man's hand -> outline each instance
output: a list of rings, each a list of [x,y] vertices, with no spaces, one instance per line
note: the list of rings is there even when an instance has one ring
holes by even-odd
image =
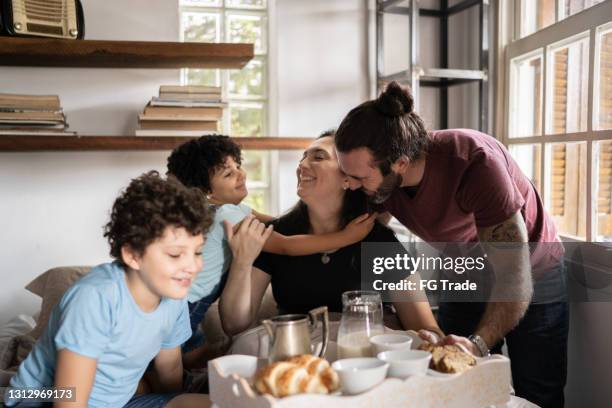
[[[436,333],[429,330],[422,329],[417,333],[421,339],[430,343],[437,346],[454,345],[458,347],[463,351],[477,357],[481,357],[481,353],[474,343],[465,337],[454,335],[449,335],[441,337]]]
[[[442,339],[437,345],[454,345],[458,347],[464,351],[476,357],[482,357],[480,351],[472,341],[465,337],[454,335],[448,335]]]
[[[418,331],[418,333],[419,337],[423,340],[435,345],[440,341],[440,336],[436,333],[430,330],[422,329]]]
[[[259,254],[264,244],[271,234],[273,229],[272,225],[266,226],[255,218],[253,215],[248,215],[241,223],[235,233],[233,227],[226,219],[224,222],[224,226],[228,242],[233,255],[234,261],[244,264],[252,264]]]

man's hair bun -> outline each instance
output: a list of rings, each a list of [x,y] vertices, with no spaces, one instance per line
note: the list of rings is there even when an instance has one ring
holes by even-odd
[[[375,105],[378,110],[386,116],[397,117],[413,112],[414,106],[414,99],[409,89],[400,85],[400,84],[394,81],[389,83],[385,89],[380,95],[375,102]]]

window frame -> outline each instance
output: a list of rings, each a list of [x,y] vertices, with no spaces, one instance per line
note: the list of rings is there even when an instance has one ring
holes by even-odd
[[[217,82],[222,88],[222,98],[229,102],[229,109],[225,110],[221,121],[223,133],[231,133],[226,130],[231,129],[231,110],[233,104],[241,105],[262,104],[264,113],[262,135],[278,135],[277,122],[276,85],[270,80],[276,72],[276,43],[272,40],[276,34],[276,25],[274,19],[276,4],[276,0],[265,0],[265,7],[236,7],[226,5],[226,0],[219,0],[219,5],[185,5],[179,0],[178,5],[179,33],[180,42],[184,40],[183,12],[219,14],[219,42],[227,42],[228,28],[227,24],[228,14],[261,15],[265,24],[263,52],[256,50],[254,59],[264,60],[264,66],[262,75],[263,89],[263,96],[244,96],[230,95],[229,89],[230,73],[228,69],[215,69]],[[268,206],[268,211],[273,214],[278,213],[279,191],[273,169],[278,167],[279,160],[277,151],[262,152],[269,157],[262,159],[267,165],[266,171],[268,178],[266,182],[254,181],[248,183],[250,188],[256,191],[264,190]],[[180,75],[180,81],[181,85],[187,85],[187,69],[182,69]]]
[[[598,238],[594,223],[597,197],[593,195],[597,190],[595,173],[599,171],[599,165],[595,149],[595,142],[612,140],[612,129],[602,130],[595,129],[599,100],[595,102],[596,91],[594,86],[599,75],[595,68],[599,58],[600,46],[598,39],[600,33],[612,27],[612,1],[606,1],[559,20],[559,1],[555,2],[557,22],[525,37],[520,37],[521,30],[520,21],[522,0],[514,0],[506,9],[500,7],[498,18],[503,22],[499,25],[507,31],[500,33],[500,49],[504,51],[503,64],[500,74],[504,80],[503,86],[506,91],[501,112],[503,125],[497,128],[501,131],[503,144],[508,148],[512,145],[527,144],[537,144],[541,146],[540,159],[543,164],[547,162],[547,147],[554,143],[583,142],[587,143],[586,227],[585,242],[594,242]],[[588,31],[589,48],[587,127],[586,131],[573,133],[547,134],[550,97],[546,88],[550,72],[550,47],[571,39]],[[510,137],[511,106],[511,74],[513,70],[512,61],[539,51],[543,54],[542,67],[544,90],[542,94],[542,134],[523,137]],[[542,164],[540,178],[544,184],[540,192],[542,200],[547,203],[548,186],[545,182],[547,167]],[[612,247],[612,242],[597,242],[596,246],[609,251]],[[560,233],[563,241],[583,241]]]

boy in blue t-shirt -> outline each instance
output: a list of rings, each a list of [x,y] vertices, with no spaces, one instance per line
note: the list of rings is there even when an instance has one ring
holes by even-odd
[[[191,325],[193,336],[183,347],[185,366],[202,366],[211,353],[204,341],[204,335],[198,327],[212,303],[219,298],[227,278],[227,272],[233,260],[228,238],[231,233],[230,227],[246,219],[250,227],[256,229],[256,223],[272,221],[272,217],[259,213],[242,203],[248,192],[246,186],[246,174],[241,165],[241,148],[226,135],[208,135],[187,142],[177,147],[168,158],[167,165],[168,173],[174,176],[187,186],[200,188],[207,196],[212,208],[215,212],[214,219],[209,231],[203,251],[204,269],[197,277],[190,289],[187,298],[189,305]],[[365,214],[353,220],[343,231],[318,235],[299,235],[287,236],[271,231],[272,225],[265,230],[263,225],[259,225],[264,240],[263,251],[272,253],[296,256],[307,255],[334,250],[360,241],[368,235],[374,224],[377,214]]]
[[[149,172],[134,180],[116,200],[104,234],[109,241],[114,262],[98,266],[72,286],[53,309],[47,328],[12,380],[5,396],[7,406],[29,407],[36,406],[51,406],[50,402],[39,403],[16,398],[22,390],[56,386],[58,390],[72,387],[77,402],[55,401],[55,407],[203,407],[211,406],[208,396],[199,394],[178,394],[182,389],[183,371],[180,347],[191,335],[188,306],[185,298],[194,279],[202,267],[202,251],[204,236],[212,221],[204,195],[199,190],[187,188],[172,178],[164,180],[155,172]],[[152,360],[159,380],[159,387],[155,394],[135,395],[139,381]]]

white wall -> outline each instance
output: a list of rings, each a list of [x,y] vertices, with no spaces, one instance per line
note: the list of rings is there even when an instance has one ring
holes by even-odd
[[[37,152],[33,153],[0,153],[0,280],[0,325],[19,312],[35,313],[39,300],[22,289],[27,282],[46,269],[61,265],[92,264],[108,261],[108,247],[102,236],[102,226],[106,222],[109,208],[118,192],[130,179],[149,169],[164,170],[167,152]],[[119,135],[132,134],[136,124],[136,117],[161,83],[179,83],[179,70],[16,68],[0,67],[0,92],[59,94],[71,127],[83,134]],[[120,4],[103,0],[84,0],[87,39],[178,41],[178,0],[133,0]]]
[[[344,116],[352,107],[369,98],[368,87],[367,56],[367,4],[362,0],[314,0],[310,1],[290,0],[276,0],[276,10],[277,38],[270,40],[276,42],[278,63],[277,85],[278,89],[278,127],[280,135],[293,136],[315,136],[328,129],[337,127]],[[282,171],[278,173],[281,194],[279,207],[282,213],[297,201],[295,171],[301,152],[279,152],[279,160]]]

